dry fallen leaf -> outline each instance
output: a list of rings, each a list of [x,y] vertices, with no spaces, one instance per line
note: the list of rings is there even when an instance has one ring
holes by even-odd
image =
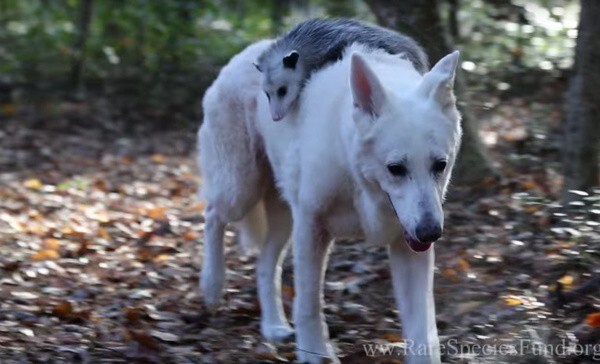
[[[98,229],[98,233],[100,236],[101,237],[106,240],[110,240],[110,235],[106,229],[102,227],[99,227]]]
[[[17,108],[16,104],[12,103],[5,103],[0,106],[0,109],[4,115],[9,116],[15,115]]]
[[[255,359],[261,362],[267,361],[270,362],[288,362],[285,358],[278,354],[276,347],[269,343],[262,343],[254,350],[254,359]]]
[[[198,239],[200,235],[197,232],[193,231],[187,231],[187,232],[183,234],[183,239],[186,241],[194,241]]]
[[[158,331],[156,330],[152,330],[151,333],[152,336],[159,339],[159,340],[167,342],[178,342],[180,339],[177,335],[165,332]]]
[[[36,261],[47,260],[51,260],[60,258],[60,257],[59,253],[55,250],[49,249],[43,249],[39,251],[30,255],[30,259]]]
[[[454,269],[450,268],[446,268],[443,272],[444,277],[452,281],[458,281],[459,279],[459,277],[457,273]]]
[[[387,341],[388,342],[394,343],[403,342],[404,340],[400,335],[390,332],[386,332],[380,337],[383,339]]]
[[[539,211],[540,211],[542,206],[538,204],[534,204],[536,205],[529,205],[524,207],[523,209],[526,213],[531,214],[533,214]]]
[[[521,187],[525,190],[532,190],[536,188],[537,186],[534,182],[530,181],[525,181],[521,183]]]
[[[524,303],[523,302],[520,298],[519,298],[515,296],[505,296],[504,299],[505,304],[509,306],[518,306]]]
[[[161,164],[165,163],[166,159],[164,155],[158,154],[153,154],[151,158],[152,162],[159,164]]]
[[[128,329],[127,332],[128,336],[134,341],[138,343],[142,347],[154,351],[159,351],[160,347],[157,341],[147,332],[143,330]]]
[[[62,319],[70,319],[73,314],[74,313],[72,304],[68,301],[64,300],[59,303],[53,307],[52,312],[54,315]]]
[[[600,312],[595,312],[597,313],[594,313],[587,315],[586,319],[586,323],[590,326],[594,328],[600,328]]]
[[[27,180],[23,183],[24,187],[35,190],[38,190],[42,188],[43,186],[42,182],[38,179],[37,178],[33,178]]]
[[[71,322],[80,322],[85,320],[89,320],[92,311],[87,310],[81,311],[75,311],[72,304],[68,300],[63,300],[54,306],[52,310],[53,314],[63,320]]]
[[[45,240],[44,239],[43,245],[45,249],[53,250],[57,251],[60,249],[60,245],[61,245],[59,240],[54,238],[50,238]]]
[[[28,328],[21,328],[23,329],[19,329],[19,332],[28,337],[33,337],[35,336],[34,331]]]
[[[568,287],[573,285],[574,279],[572,276],[568,275],[565,275],[559,279],[558,278],[558,282],[562,284],[563,286]]]
[[[157,257],[158,253],[154,250],[149,248],[143,247],[144,248],[140,248],[137,252],[137,258],[140,262],[147,263],[152,261]]]
[[[138,324],[141,319],[149,317],[148,316],[148,314],[145,308],[141,307],[126,307],[124,310],[125,316],[129,324]]]
[[[30,292],[20,291],[15,291],[11,292],[11,295],[17,297],[21,299],[28,300],[33,300],[38,298],[40,297],[36,294]]]
[[[459,269],[463,271],[469,270],[471,268],[470,265],[466,259],[462,258],[460,258],[457,263]]]
[[[167,208],[163,206],[158,206],[151,209],[147,212],[147,216],[153,219],[158,220],[165,220],[166,218],[166,214]]]

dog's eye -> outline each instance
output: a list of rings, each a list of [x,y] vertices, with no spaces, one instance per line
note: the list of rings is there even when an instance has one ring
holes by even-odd
[[[447,161],[443,160],[438,160],[434,162],[432,166],[432,172],[435,174],[441,174],[445,170],[447,165]]]
[[[285,96],[287,92],[287,88],[283,86],[281,87],[277,90],[277,96],[281,98]]]
[[[265,92],[265,94],[269,102],[271,99],[270,94],[267,92]]]
[[[399,177],[403,177],[407,175],[408,171],[405,165],[403,164],[391,164],[387,166],[389,172],[394,176]]]

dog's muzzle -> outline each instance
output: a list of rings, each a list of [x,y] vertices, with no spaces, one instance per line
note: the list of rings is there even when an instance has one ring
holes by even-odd
[[[433,217],[428,214],[421,221],[417,226],[416,231],[417,238],[412,237],[403,226],[404,234],[404,238],[408,246],[415,252],[425,252],[431,247],[432,243],[439,239],[442,233],[442,229],[440,225],[435,223]],[[391,206],[397,218],[399,217],[390,195],[387,194]]]

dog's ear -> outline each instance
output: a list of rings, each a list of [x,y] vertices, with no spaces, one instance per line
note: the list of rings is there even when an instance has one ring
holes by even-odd
[[[283,64],[285,68],[295,69],[299,58],[299,54],[297,51],[293,50],[287,55],[283,57]]]
[[[423,94],[425,97],[434,99],[444,108],[446,108],[453,105],[455,101],[453,90],[455,75],[459,57],[459,51],[455,51],[447,55],[437,62],[433,68],[429,72],[425,74],[419,86],[419,92]]]
[[[262,73],[262,70],[260,66],[257,62],[253,62],[254,67],[260,72]]]
[[[354,104],[355,108],[366,114],[375,117],[379,116],[385,100],[385,94],[380,82],[368,65],[362,56],[357,53],[353,53],[351,60],[351,78],[350,80]]]

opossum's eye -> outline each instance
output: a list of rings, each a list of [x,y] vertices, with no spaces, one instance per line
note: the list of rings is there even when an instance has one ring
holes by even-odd
[[[277,90],[277,93],[278,97],[283,98],[287,93],[287,89],[284,85]]]
[[[432,171],[435,175],[443,173],[447,166],[447,161],[445,160],[438,160],[433,163],[432,168],[431,166]]]
[[[269,102],[271,99],[270,94],[267,92],[265,92],[265,94]]]
[[[405,165],[400,163],[396,163],[394,164],[390,164],[387,166],[388,170],[393,176],[398,177],[405,177],[408,173],[408,171]]]

